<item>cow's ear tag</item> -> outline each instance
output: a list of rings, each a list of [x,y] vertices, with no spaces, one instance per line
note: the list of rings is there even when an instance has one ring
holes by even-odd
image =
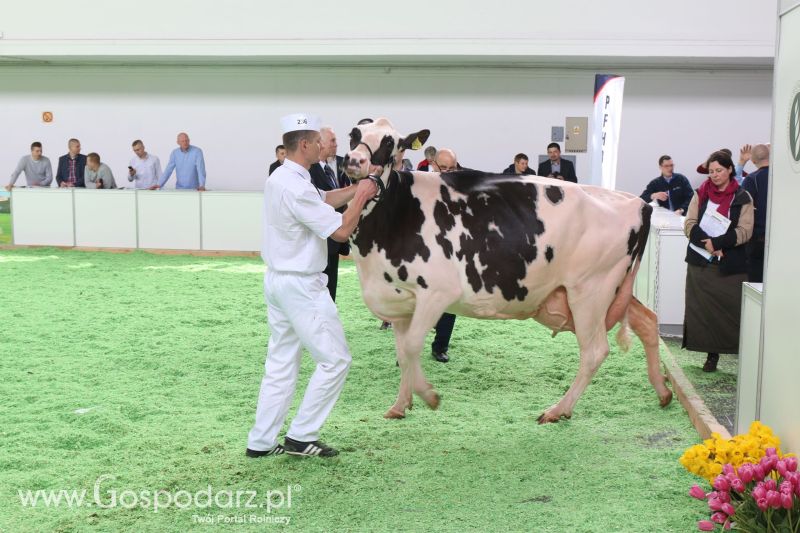
[[[422,141],[421,143],[419,139],[420,138],[415,138],[412,143],[411,149],[413,150],[417,150],[421,148],[423,145]]]

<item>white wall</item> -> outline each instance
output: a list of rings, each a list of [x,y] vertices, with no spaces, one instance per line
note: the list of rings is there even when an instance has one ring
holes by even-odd
[[[211,189],[260,190],[269,164],[274,160],[273,147],[280,142],[279,116],[298,110],[314,112],[337,129],[341,154],[347,149],[347,134],[359,118],[388,116],[402,133],[423,128],[431,129],[430,145],[455,148],[463,165],[498,172],[511,163],[514,154],[523,151],[534,160],[550,140],[550,126],[563,125],[565,116],[591,116],[594,71],[564,69],[398,68],[387,71],[375,68],[159,67],[83,67],[0,67],[0,181],[5,181],[21,155],[27,154],[30,142],[38,139],[53,162],[66,151],[67,138],[80,138],[84,154],[95,150],[112,167],[118,182],[124,181],[132,140],[140,137],[165,165],[178,131],[186,131],[205,154]],[[657,158],[665,152],[674,157],[677,171],[695,179],[694,168],[712,150],[725,146],[735,149],[743,143],[765,141],[769,138],[771,103],[771,71],[686,71],[649,69],[616,72],[627,76],[623,111],[618,188],[638,193],[657,172]],[[577,174],[588,182],[588,155],[578,154]],[[55,121],[47,125],[40,120],[42,111],[54,112]],[[420,152],[411,156],[415,162],[423,158]]]
[[[118,3],[92,0],[38,0],[34,8],[23,2],[6,2],[0,22],[0,55],[19,57],[48,56],[271,56],[398,56],[421,57],[443,55],[468,56],[605,56],[751,58],[772,60],[774,51],[776,0],[672,0],[668,2],[647,2],[639,0],[568,0],[514,0],[464,3],[457,0],[442,0],[420,4],[404,4],[350,0],[311,3],[301,8],[282,1],[237,0],[225,2],[213,0],[141,0],[122,9]]]

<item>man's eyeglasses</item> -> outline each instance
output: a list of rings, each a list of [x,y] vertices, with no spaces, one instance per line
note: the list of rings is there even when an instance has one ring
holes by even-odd
[[[449,167],[441,165],[434,163],[433,165],[442,173],[453,172],[457,170],[458,170],[457,166]]]

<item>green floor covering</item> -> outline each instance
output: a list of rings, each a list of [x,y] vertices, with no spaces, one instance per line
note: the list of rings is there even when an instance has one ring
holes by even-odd
[[[253,460],[244,457],[247,433],[252,423],[268,337],[262,293],[262,263],[257,259],[98,253],[41,249],[0,252],[0,532],[53,531],[208,531],[212,530],[381,531],[692,532],[703,511],[686,494],[694,479],[676,461],[685,448],[700,441],[678,401],[662,410],[647,379],[643,350],[637,340],[630,353],[620,353],[613,341],[611,354],[578,404],[571,420],[538,427],[537,415],[560,398],[573,379],[578,363],[576,341],[570,333],[554,338],[535,322],[457,320],[448,365],[434,362],[426,349],[422,366],[444,400],[436,412],[417,406],[404,421],[387,421],[381,417],[396,397],[398,378],[391,332],[383,331],[363,304],[354,265],[344,260],[341,266],[338,304],[354,360],[344,392],[323,431],[323,438],[343,451],[333,460],[282,457]],[[258,503],[293,488],[291,507],[275,509],[222,506],[177,508],[79,506],[22,506],[19,491],[86,489],[89,504],[96,481],[100,479],[101,504],[109,506],[111,492],[129,491],[126,505],[142,504],[141,491],[190,492],[256,491]],[[289,518],[289,525],[224,522],[256,519]],[[312,366],[306,356],[300,381],[302,391]]]

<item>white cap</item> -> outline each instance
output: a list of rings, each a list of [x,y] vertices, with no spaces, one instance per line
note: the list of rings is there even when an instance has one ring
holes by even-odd
[[[284,133],[288,133],[294,131],[300,131],[304,130],[315,131],[320,131],[320,120],[317,116],[304,113],[294,113],[281,118],[281,125]]]

